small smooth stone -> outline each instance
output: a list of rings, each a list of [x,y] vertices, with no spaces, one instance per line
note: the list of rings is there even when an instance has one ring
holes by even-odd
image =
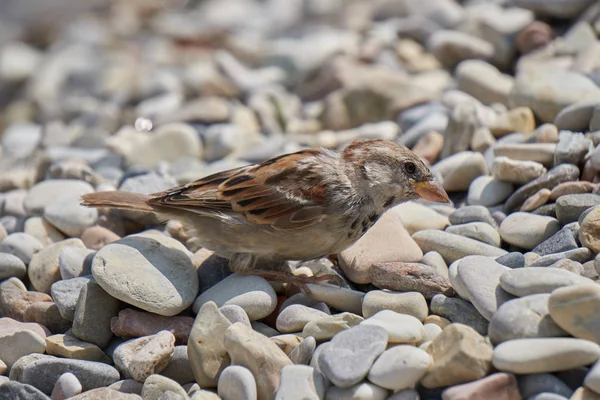
[[[232,323],[241,322],[251,328],[251,323],[244,309],[236,305],[227,305],[225,306],[219,307],[219,311]]]
[[[444,137],[439,133],[434,131],[430,131],[430,132],[421,137],[412,149],[414,153],[431,164],[436,162],[443,146]]]
[[[75,375],[67,372],[60,376],[55,385],[52,391],[51,396],[51,400],[64,400],[68,398],[74,397],[82,392],[82,388],[81,384]]]
[[[430,342],[431,341],[441,333],[443,328],[442,329],[439,325],[432,323],[428,323],[423,325],[423,326],[425,333],[422,341],[421,344],[426,342]]]
[[[593,253],[588,249],[584,247],[574,249],[559,253],[549,254],[545,256],[537,258],[528,265],[533,266],[550,266],[562,260],[569,260],[577,262],[586,262],[592,259]]]
[[[50,335],[50,331],[45,327],[39,324],[35,323],[26,323],[20,322],[8,317],[0,318],[0,332],[13,332],[24,330],[30,330],[41,338],[45,340],[48,335]]]
[[[34,288],[38,291],[46,293],[50,293],[51,284],[61,279],[59,264],[59,258],[62,251],[68,247],[73,247],[82,249],[86,248],[80,239],[68,239],[63,241],[52,244],[34,254],[29,264],[28,273],[29,278]]]
[[[270,337],[271,342],[272,341],[288,355],[296,348],[297,348],[303,339],[297,334],[283,334]]]
[[[312,336],[319,341],[330,339],[340,332],[347,330],[360,324],[365,319],[355,314],[345,312],[340,314],[324,317],[320,319],[312,321],[306,324],[301,334],[304,338]]]
[[[566,182],[558,185],[551,190],[550,200],[554,201],[560,197],[571,194],[579,194],[590,193],[598,186],[592,182],[582,181],[574,181],[572,182]]]
[[[19,382],[9,381],[5,382],[7,383],[0,383],[0,398],[9,400],[16,399],[39,400],[48,400],[49,397],[35,387],[29,384],[24,384]]]
[[[89,275],[91,274],[91,267],[92,261],[95,251],[89,249],[77,247],[64,247],[59,256],[59,266],[60,274],[63,280],[71,279],[77,277]]]
[[[210,301],[214,301],[219,306],[234,304],[239,306],[245,310],[248,316],[251,321],[261,319],[267,316],[273,312],[277,304],[277,300],[275,292],[272,287],[265,279],[255,276],[243,276],[235,274],[229,276],[217,284],[201,294],[194,302],[193,307],[194,312],[198,312],[202,305]]]
[[[124,380],[118,381],[110,385],[109,388],[118,391],[122,393],[128,393],[141,395],[141,392],[143,387],[143,383],[136,381],[132,379],[126,379]]]
[[[571,230],[563,228],[552,236],[537,246],[532,250],[533,252],[543,256],[550,254],[558,253],[563,252],[570,250],[577,249],[578,245],[573,234]]]
[[[505,112],[499,111],[498,117],[494,120],[489,128],[494,137],[501,137],[515,132],[524,133],[529,133],[535,131],[535,118],[530,108],[526,107],[516,107],[518,108],[513,108]]]
[[[345,311],[356,314],[362,314],[362,304],[365,294],[359,291],[343,288],[334,285],[322,284],[308,284],[307,286],[310,291],[309,296],[314,300],[325,303],[329,306],[337,309],[341,311]]]
[[[118,312],[118,316],[111,319],[110,324],[111,331],[116,335],[125,339],[153,335],[163,330],[169,331],[176,337],[176,344],[187,344],[191,329],[195,318],[184,316],[167,317],[128,308]]]
[[[540,393],[553,393],[564,396],[568,398],[573,394],[573,390],[564,382],[560,380],[557,376],[547,373],[541,373],[539,374],[531,374],[519,376],[519,389],[524,398],[528,398],[536,395]]]
[[[325,394],[325,398],[328,400],[384,400],[388,398],[388,391],[378,386],[367,382],[364,382],[348,388],[343,388],[332,386],[328,388]]]
[[[431,229],[436,230],[443,230],[449,223],[448,217],[440,214],[431,208],[419,203],[413,201],[409,201],[401,204],[391,209],[391,211],[397,214],[400,218],[403,225],[411,235],[418,231]]]
[[[589,249],[596,254],[600,252],[600,206],[596,206],[583,218],[579,232],[579,239],[582,245]]]
[[[583,387],[580,387],[580,388],[576,390],[569,400],[600,400],[600,395],[597,393],[593,391],[587,389]]]
[[[580,172],[578,167],[570,164],[562,164],[553,168],[546,173],[531,181],[516,190],[505,202],[505,209],[507,212],[511,212],[518,208],[533,194],[544,188],[552,188],[560,184],[565,182],[578,180]]]
[[[483,335],[487,334],[488,328],[488,322],[475,308],[471,303],[459,298],[447,297],[443,295],[435,295],[431,301],[431,312],[435,314],[446,318],[452,322],[466,325],[472,328],[478,333]]]
[[[594,100],[586,100],[579,102],[577,102],[561,110],[557,115],[554,122],[560,130],[561,129],[570,130],[576,132],[580,132],[588,129],[594,112],[594,108],[600,104],[598,100],[592,99]]]
[[[224,342],[225,348],[231,357],[231,365],[240,365],[249,369],[256,380],[258,398],[263,399],[273,399],[275,391],[279,387],[281,376],[281,370],[288,365],[292,365],[291,361],[283,351],[274,343],[264,336],[247,327],[241,323],[237,323],[232,325],[226,330]]]
[[[446,228],[446,232],[458,235],[477,240],[484,243],[497,247],[500,247],[501,243],[500,235],[494,227],[484,222],[471,222],[465,224],[453,225]]]
[[[80,195],[66,197],[62,196],[56,201],[49,204],[45,207],[43,212],[44,218],[47,221],[60,231],[71,237],[78,237],[84,232],[86,228],[93,226],[96,222],[98,218],[98,209],[81,206],[81,202]]]
[[[491,173],[493,177],[501,181],[517,184],[525,184],[532,181],[546,173],[547,171],[543,164],[533,161],[514,160],[514,159],[504,156],[495,156],[491,169]]]
[[[104,291],[98,284],[93,281],[88,281],[81,289],[74,314],[72,330],[74,336],[84,341],[95,344],[102,349],[107,346],[113,336],[111,329],[111,319],[118,314],[121,302]]]
[[[43,180],[30,189],[25,197],[23,205],[29,215],[41,215],[45,207],[63,198],[72,197],[79,197],[85,194],[94,193],[94,188],[88,183],[80,180],[60,179]]]
[[[183,385],[188,383],[195,382],[195,380],[188,357],[187,346],[181,345],[179,346],[175,346],[172,358],[166,368],[161,371],[160,374],[169,378]]]
[[[389,310],[382,310],[369,318],[361,322],[360,325],[366,325],[379,326],[385,329],[388,334],[388,343],[414,344],[421,342],[425,333],[423,325],[418,319],[410,315],[402,314]]]
[[[596,362],[585,376],[584,385],[588,388],[592,390],[597,393],[600,393],[600,363]]]
[[[73,336],[66,334],[58,334],[56,335],[48,336],[46,339],[46,353],[50,355],[58,356],[67,358],[101,362],[111,364],[112,362],[100,348],[94,344],[82,341]]]
[[[525,267],[525,258],[523,254],[519,252],[512,252],[498,258],[494,259],[499,263],[512,269],[521,268]]]
[[[438,273],[448,279],[448,267],[445,262],[442,256],[438,252],[434,251],[430,251],[423,256],[422,263],[436,268]]]
[[[140,382],[144,382],[150,375],[159,373],[164,370],[173,357],[175,338],[169,331],[162,331],[154,335],[140,338],[127,341],[119,345],[114,352],[113,357],[115,364],[125,377],[134,379]]]
[[[251,321],[251,325],[250,327],[255,331],[269,338],[274,337],[280,335],[280,333],[266,324],[261,322],[255,321]]]
[[[492,44],[480,38],[467,33],[449,30],[438,30],[431,35],[428,40],[427,45],[428,50],[446,67],[452,67],[464,60],[471,59],[487,59],[492,57],[494,52]]]
[[[508,216],[502,223],[500,227],[500,234],[503,240],[510,244],[529,250],[534,248],[541,243],[556,233],[560,228],[559,221],[553,218],[520,212],[516,212]]]
[[[557,218],[558,218],[562,225],[572,222],[577,221],[583,212],[592,207],[600,205],[600,195],[591,193],[585,193],[583,194],[571,194],[562,196],[556,200],[557,209],[556,207]]]
[[[319,356],[319,366],[324,375],[333,383],[338,387],[344,388],[348,388],[358,383],[366,377],[374,361],[385,350],[388,340],[388,335],[386,329],[378,326],[360,325],[337,334],[331,341],[331,345],[324,350]]]
[[[521,374],[551,372],[560,371],[587,365],[594,363],[600,356],[600,346],[587,340],[568,338],[535,338],[533,339],[519,339],[503,342],[494,349],[493,366],[500,370]]]
[[[21,279],[24,278],[27,273],[27,269],[25,265],[21,259],[14,255],[6,253],[0,253],[0,280],[4,280],[9,278],[14,277]]]
[[[422,385],[427,388],[434,388],[458,384],[482,378],[486,376],[491,366],[493,348],[486,340],[473,329],[465,325],[453,323],[445,328],[428,346],[427,351],[433,359],[433,365],[421,381]]]
[[[500,279],[500,286],[508,292],[516,296],[521,297],[541,293],[550,293],[554,290],[560,287],[593,282],[589,279],[575,274],[567,270],[555,268],[537,267],[526,267],[508,271],[503,274]]]
[[[522,399],[519,389],[517,385],[517,380],[513,374],[503,373],[496,373],[475,381],[454,386],[444,390],[442,397],[443,400],[469,400],[484,399],[507,400],[518,400]]]
[[[302,364],[307,365],[309,364],[314,353],[316,348],[316,341],[314,337],[309,336],[302,340],[302,341],[289,355],[290,360],[295,364]]]
[[[600,321],[597,311],[600,306],[600,286],[596,283],[588,283],[558,288],[551,293],[548,304],[550,315],[555,322],[562,328],[576,338],[585,339],[600,343],[600,332],[597,328]]]
[[[107,228],[100,226],[93,226],[84,230],[80,237],[83,242],[88,249],[98,250],[108,244],[119,240],[121,237]]]
[[[370,271],[372,265],[389,262],[417,262],[423,257],[423,253],[403,226],[402,222],[397,213],[385,213],[357,242],[339,254],[340,267],[351,281],[360,284],[372,283]],[[401,242],[402,246],[394,245]]]
[[[513,193],[513,187],[511,183],[499,180],[491,176],[486,175],[476,178],[469,187],[468,192],[467,201],[470,205],[493,206],[501,203]]]
[[[418,232],[413,235],[413,239],[417,242],[424,252],[435,251],[439,252],[447,263],[450,264],[455,261],[468,255],[480,255],[498,257],[507,253],[505,250],[472,239],[446,232],[430,230],[427,230]]]
[[[505,271],[510,271],[510,269],[498,263],[492,258],[477,256],[473,256],[462,259],[458,267],[458,275],[466,291],[471,302],[483,317],[490,320],[500,305],[513,298],[510,294],[504,291],[499,285],[500,278]]]
[[[497,157],[509,157],[510,159],[522,161],[531,161],[539,163],[545,166],[549,166],[553,165],[554,154],[556,149],[556,144],[552,143],[500,143],[494,146],[494,155]]]
[[[483,206],[473,205],[468,205],[455,210],[449,216],[449,222],[453,225],[465,224],[472,222],[484,222],[489,224],[490,226],[495,227],[495,221],[490,212],[489,209]]]
[[[276,323],[277,330],[283,333],[287,333],[300,332],[308,322],[329,316],[327,314],[318,310],[298,304],[294,304],[287,307],[278,315]]]
[[[402,293],[396,292],[376,290],[372,290],[365,295],[362,306],[362,314],[365,318],[369,318],[383,310],[390,310],[402,314],[410,315],[421,321],[427,317],[428,311],[426,299],[421,293],[415,292]]]
[[[219,377],[218,388],[218,395],[224,400],[257,400],[257,395],[256,382],[254,377],[248,369],[237,365],[233,365],[224,369]]]
[[[66,280],[60,280],[51,285],[51,292],[52,298],[55,302],[62,317],[69,321],[73,321],[75,316],[75,311],[81,290],[92,279],[91,275],[86,277],[78,277]]]
[[[507,104],[510,91],[514,83],[514,79],[508,75],[502,73],[494,66],[484,61],[480,60],[469,59],[461,62],[456,68],[456,77],[458,89],[473,96],[483,103],[487,105],[495,103]]]
[[[102,400],[106,399],[115,400],[138,400],[142,399],[139,395],[135,394],[130,394],[122,393],[116,390],[108,388],[98,388],[96,389],[92,389],[71,398],[68,400]]]
[[[34,304],[40,302],[51,302],[52,298],[46,294],[32,291],[28,292],[24,284],[16,278],[13,277],[0,283],[0,315],[12,318],[19,321],[23,321],[25,311]]]
[[[550,197],[551,193],[550,189],[543,188],[536,193],[532,196],[527,199],[523,204],[520,209],[521,212],[527,212],[532,211],[547,203]]]
[[[52,302],[38,302],[29,306],[26,310],[23,316],[23,321],[28,322],[35,322],[48,328],[53,333],[64,333],[69,329],[71,325],[70,321],[65,320],[60,314],[57,306]]]
[[[390,262],[386,263],[372,265],[370,269],[371,282],[378,288],[387,289],[402,292],[420,292],[427,300],[435,295],[441,293],[448,295],[453,295],[454,291],[447,277],[439,273],[437,268],[419,263]]]
[[[43,249],[44,245],[36,238],[28,234],[20,232],[13,233],[5,237],[0,244],[0,252],[11,254],[21,259],[25,265],[29,265],[33,255]]]
[[[516,299],[511,300],[503,304],[493,316],[488,329],[488,335],[492,343],[496,344],[513,339],[530,338],[557,337],[566,336],[567,334],[562,328],[558,326],[549,313],[548,302],[550,295],[546,293],[541,294],[536,294]]]
[[[166,316],[176,315],[191,305],[197,295],[199,286],[197,273],[185,248],[174,239],[166,237],[130,236],[105,246],[97,252],[92,265],[92,273],[95,279],[104,290],[113,297],[147,311]]]
[[[560,131],[559,136],[559,140],[554,157],[554,165],[558,165],[564,163],[579,165],[587,153],[593,148],[592,141],[581,133],[575,133],[568,131]]]
[[[40,241],[44,245],[48,245],[54,243],[59,242],[66,239],[65,235],[59,231],[53,226],[41,217],[31,217],[26,220],[24,226],[24,232],[34,237]]]
[[[38,334],[31,330],[21,327],[21,330],[16,326],[11,328],[0,330],[0,358],[6,365],[10,369],[17,360],[23,356],[35,353],[44,353],[46,349],[46,345],[45,338],[40,337]]]
[[[301,365],[293,365],[291,366],[285,366],[282,371],[280,385],[275,395],[275,400],[318,400],[323,398],[327,385],[325,377],[320,372],[309,366]]]
[[[143,400],[159,400],[167,391],[173,392],[181,397],[176,397],[176,399],[187,399],[188,397],[186,391],[176,382],[166,377],[156,374],[152,374],[144,382],[141,395]],[[172,400],[172,398],[167,400]]]
[[[452,155],[436,163],[433,168],[442,178],[442,184],[445,190],[450,192],[455,191],[463,191],[467,190],[474,179],[482,175],[486,175],[488,171],[485,160],[482,154],[477,152],[463,151]]]
[[[410,388],[417,384],[426,373],[432,364],[432,357],[425,351],[409,345],[399,345],[391,348],[382,353],[377,359],[371,368],[368,375],[368,379],[375,384],[384,388],[395,391]]]
[[[14,364],[9,376],[11,380],[15,380],[22,383],[33,384],[43,392],[49,394],[51,393],[55,383],[62,374],[68,372],[73,373],[80,382],[84,391],[96,388],[107,386],[115,382],[119,379],[119,372],[113,367],[103,363],[80,360],[75,360],[39,354],[34,354],[22,357]]]
[[[203,305],[196,317],[189,336],[187,349],[191,368],[194,374],[196,382],[205,387],[216,387],[219,375],[230,363],[230,357],[227,352],[224,342],[224,335],[228,328],[232,325],[229,321],[219,310],[214,302],[208,302]]]

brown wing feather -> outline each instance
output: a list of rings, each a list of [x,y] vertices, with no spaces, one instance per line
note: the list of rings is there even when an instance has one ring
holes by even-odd
[[[315,170],[318,165],[319,150],[304,150],[299,152],[276,157],[257,165],[243,167],[211,175],[181,187],[153,195],[148,203],[179,208],[184,207],[191,211],[212,215],[216,211],[236,214],[244,217],[250,222],[262,225],[270,225],[276,229],[298,229],[319,222],[325,215],[324,203],[325,191]],[[296,167],[302,164],[302,168]]]

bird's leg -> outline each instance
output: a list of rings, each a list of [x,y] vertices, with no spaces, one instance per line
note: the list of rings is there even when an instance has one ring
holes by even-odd
[[[291,284],[300,288],[308,291],[307,284],[313,284],[317,283],[328,282],[333,279],[337,281],[337,277],[332,275],[315,276],[295,275],[292,271],[287,261],[283,260],[277,260],[260,258],[247,253],[237,253],[230,258],[230,269],[234,272],[240,275],[254,275],[262,277],[268,280]]]

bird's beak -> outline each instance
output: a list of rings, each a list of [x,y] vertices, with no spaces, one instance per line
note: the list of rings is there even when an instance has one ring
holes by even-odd
[[[446,192],[440,184],[435,180],[431,180],[427,181],[415,182],[412,184],[415,191],[422,199],[430,201],[437,202],[450,203],[450,200]]]

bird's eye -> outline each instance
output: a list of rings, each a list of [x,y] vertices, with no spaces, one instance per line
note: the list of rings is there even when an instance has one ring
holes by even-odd
[[[416,165],[412,162],[407,162],[404,164],[404,168],[407,173],[412,175],[413,174],[416,172]]]

